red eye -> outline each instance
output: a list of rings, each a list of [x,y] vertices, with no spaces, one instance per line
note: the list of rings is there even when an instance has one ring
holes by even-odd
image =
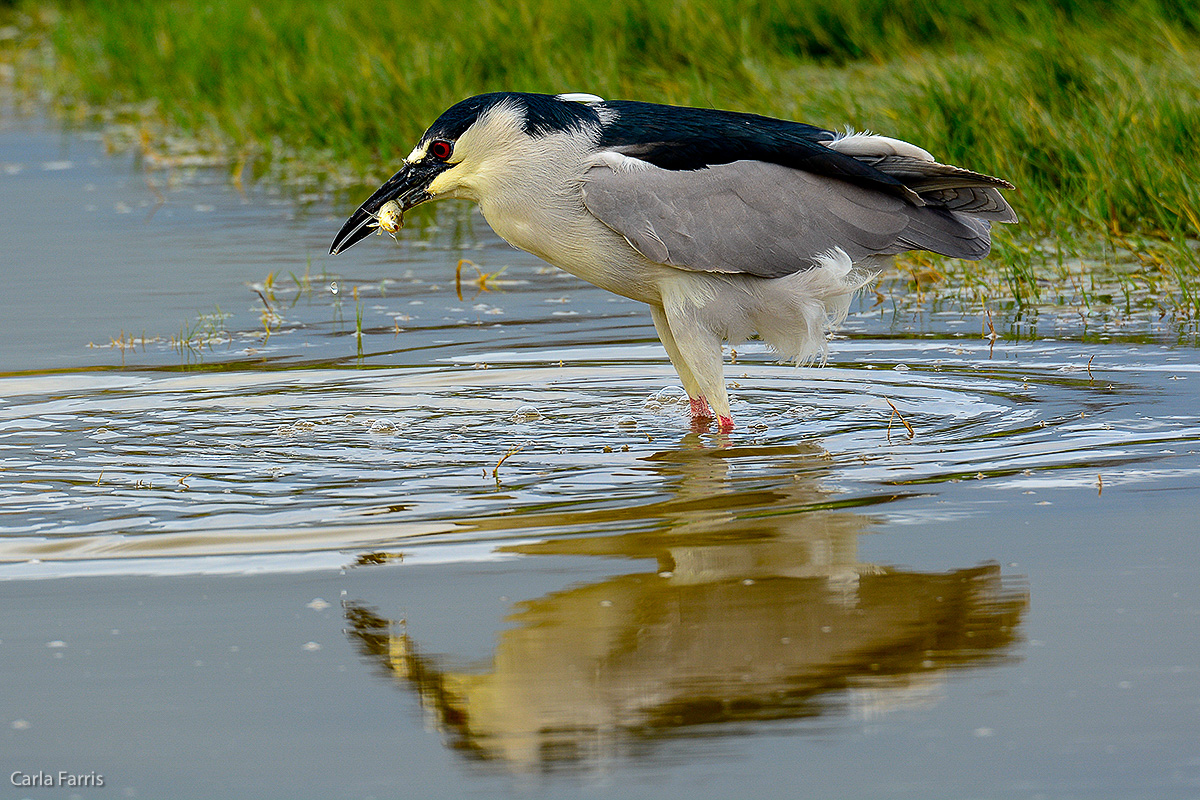
[[[429,145],[428,152],[430,156],[438,160],[445,161],[452,155],[452,147],[450,143],[442,140],[435,140]]]

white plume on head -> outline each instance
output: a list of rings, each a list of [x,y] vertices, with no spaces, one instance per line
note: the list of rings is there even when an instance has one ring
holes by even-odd
[[[615,172],[631,172],[641,170],[650,170],[656,168],[651,163],[635,157],[625,155],[614,150],[603,150],[595,155],[592,163],[605,165]]]
[[[570,102],[589,103],[595,103],[604,102],[604,98],[588,93],[563,93],[556,96],[559,100]]]

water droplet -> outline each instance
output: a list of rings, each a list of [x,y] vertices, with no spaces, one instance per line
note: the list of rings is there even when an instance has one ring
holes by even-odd
[[[372,420],[369,427],[369,433],[380,434],[389,434],[397,431],[397,426],[389,420],[386,419]]]
[[[336,281],[330,283],[329,288],[331,294],[336,295],[339,293],[339,289],[338,285]]]
[[[530,422],[543,418],[541,412],[535,407],[531,405],[523,405],[516,410],[512,415],[510,419],[513,423]]]
[[[685,391],[679,386],[669,386],[663,388],[654,396],[654,400],[664,405],[682,403],[688,401],[688,397]]]

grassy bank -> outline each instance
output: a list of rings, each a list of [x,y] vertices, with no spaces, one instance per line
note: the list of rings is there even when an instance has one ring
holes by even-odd
[[[1120,279],[1170,282],[1175,308],[1196,314],[1200,212],[1200,9],[1184,0],[1017,2],[1006,6],[979,0],[850,0],[836,4],[807,0],[649,0],[634,4],[575,4],[561,0],[463,1],[450,6],[403,0],[381,4],[310,0],[258,5],[246,0],[211,3],[135,2],[115,4],[15,3],[20,37],[4,40],[21,91],[44,93],[80,113],[129,108],[148,148],[167,133],[184,133],[222,159],[253,162],[261,169],[304,172],[325,188],[384,177],[441,110],[460,98],[487,90],[590,91],[606,96],[729,108],[785,116],[827,126],[864,128],[915,141],[944,160],[1003,176],[1020,187],[1014,200],[1023,224],[996,232],[999,278],[1019,301],[1036,298],[1046,273],[1081,255],[1098,264],[1125,263]]]

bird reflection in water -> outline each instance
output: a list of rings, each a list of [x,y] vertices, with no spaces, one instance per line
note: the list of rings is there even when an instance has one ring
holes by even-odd
[[[473,672],[447,670],[397,623],[358,603],[346,606],[351,635],[400,682],[414,688],[456,746],[472,755],[522,771],[582,767],[638,752],[665,736],[742,731],[756,722],[851,713],[866,716],[935,699],[947,671],[993,664],[1009,657],[1028,598],[1024,585],[991,563],[942,573],[925,573],[860,563],[856,540],[874,524],[867,514],[836,506],[837,498],[819,487],[821,453],[814,447],[711,450],[685,449],[657,454],[645,462],[675,494],[671,498],[607,514],[628,532],[545,540],[506,548],[521,555],[598,556],[656,562],[656,566],[565,589],[516,605],[498,639],[490,666]],[[778,468],[769,477],[730,477],[739,459],[800,469],[782,480]],[[559,524],[605,527],[605,512],[558,513]],[[525,518],[525,525],[541,527],[546,520]]]

